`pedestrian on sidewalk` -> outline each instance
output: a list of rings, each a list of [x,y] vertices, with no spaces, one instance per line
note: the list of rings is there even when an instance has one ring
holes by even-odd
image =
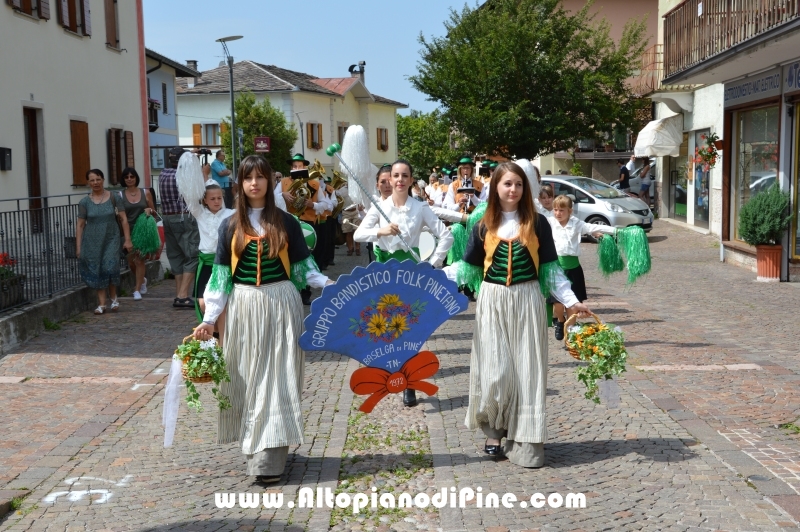
[[[137,171],[133,168],[125,168],[122,172],[122,182],[126,188],[118,193],[120,207],[125,213],[129,229],[133,234],[133,229],[141,216],[152,216],[155,212],[154,203],[149,190],[143,188],[139,188],[140,178]],[[143,295],[147,293],[147,280],[145,276],[145,262],[147,257],[134,247],[133,251],[126,255],[129,267],[134,276],[134,283],[133,300],[141,300]]]
[[[544,443],[547,436],[545,411],[548,361],[548,349],[545,296],[550,293],[580,315],[588,315],[589,309],[577,299],[558,263],[550,225],[545,217],[536,213],[529,183],[524,170],[513,162],[499,164],[493,176],[485,215],[473,228],[463,260],[463,280],[479,290],[471,355],[469,402],[465,423],[469,429],[482,429],[487,438],[484,451],[491,456],[506,455],[512,463],[525,467],[541,467],[544,463]],[[506,437],[505,447],[501,448],[501,439]]]
[[[89,287],[96,290],[99,304],[94,313],[100,315],[106,311],[106,289],[111,299],[110,311],[116,311],[120,308],[117,298],[117,287],[120,283],[120,250],[132,251],[132,245],[128,223],[124,211],[118,208],[113,193],[104,189],[104,174],[99,168],[87,171],[86,177],[91,193],[80,201],[78,207],[78,217],[76,225],[76,253],[79,260],[79,270],[81,278]],[[124,239],[121,247],[120,243],[120,229]]]
[[[612,226],[592,224],[584,222],[572,216],[573,206],[572,200],[563,194],[553,199],[553,216],[548,218],[551,227],[560,266],[564,271],[570,282],[571,290],[581,303],[588,299],[586,289],[584,273],[579,261],[580,251],[580,244],[582,235],[593,234],[598,237],[603,234],[614,234],[617,230]],[[564,305],[555,299],[547,302],[553,305],[553,317],[554,333],[556,340],[564,340],[564,325],[566,318]]]
[[[169,168],[163,169],[159,177],[159,184],[166,251],[172,273],[176,281],[176,296],[173,302],[173,307],[194,309],[195,304],[189,294],[194,283],[195,272],[197,268],[200,236],[196,220],[190,213],[186,205],[180,196],[175,179],[178,162],[185,150],[178,148],[172,148],[169,155]]]
[[[424,226],[438,239],[437,245],[428,261],[435,267],[440,267],[453,243],[453,236],[426,203],[415,200],[409,193],[413,180],[413,169],[407,161],[401,159],[392,164],[390,172],[391,195],[380,202],[380,207],[389,217],[391,222],[384,219],[374,204],[370,209],[354,234],[354,241],[373,243],[376,260],[382,263],[395,259],[401,262],[408,259],[415,261],[406,244],[410,245],[419,257],[419,241]],[[405,406],[411,407],[417,404],[415,390],[407,389],[402,393]],[[379,171],[378,183],[385,174]],[[399,237],[403,236],[404,243]]]
[[[305,355],[297,343],[303,328],[303,308],[298,289],[307,285],[320,288],[333,283],[320,272],[309,251],[299,223],[295,218],[276,207],[271,166],[262,156],[250,155],[240,163],[238,178],[240,192],[236,200],[236,212],[220,225],[217,250],[211,278],[204,293],[206,308],[202,323],[195,329],[194,336],[200,340],[208,340],[220,315],[226,307],[224,357],[232,381],[221,384],[221,392],[230,398],[232,407],[219,412],[218,443],[223,444],[239,441],[242,453],[247,456],[247,473],[261,483],[279,482],[285,466],[289,446],[303,444],[302,392]]]

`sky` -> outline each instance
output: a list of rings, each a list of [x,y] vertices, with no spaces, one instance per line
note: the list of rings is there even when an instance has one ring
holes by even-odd
[[[243,39],[228,44],[235,61],[247,59],[324,78],[349,76],[348,66],[365,60],[366,86],[372,93],[407,104],[412,109],[429,112],[437,108],[439,104],[425,100],[426,96],[413,88],[407,77],[416,73],[421,47],[418,41],[420,32],[428,38],[445,34],[444,21],[449,18],[450,7],[460,10],[465,6],[463,0],[283,0],[191,0],[144,0],[145,40],[147,47],[180,63],[193,59],[198,60],[201,71],[217,67],[223,59],[222,47],[215,39],[232,35],[243,35]],[[399,111],[406,115],[409,109]]]

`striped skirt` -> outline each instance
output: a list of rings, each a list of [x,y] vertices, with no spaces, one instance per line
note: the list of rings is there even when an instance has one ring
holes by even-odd
[[[303,309],[299,294],[291,282],[283,281],[258,287],[235,284],[228,300],[224,348],[225,361],[231,378],[231,383],[222,383],[220,391],[231,399],[232,408],[219,411],[218,444],[240,441],[242,454],[252,455],[269,448],[303,444],[303,425],[301,403],[305,355],[297,343],[302,331]]]
[[[545,409],[547,382],[548,347],[545,300],[536,281],[513,285],[509,287],[483,282],[477,301],[476,322],[471,354],[469,403],[465,423],[468,428],[477,429],[482,425],[505,432],[507,440],[519,443],[543,443],[547,437]]]

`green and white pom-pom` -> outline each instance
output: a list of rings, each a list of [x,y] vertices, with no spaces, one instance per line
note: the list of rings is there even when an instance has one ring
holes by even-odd
[[[454,240],[453,244],[448,253],[447,257],[450,264],[454,264],[463,259],[468,240],[468,236],[465,226],[459,223],[456,223],[449,227]]]
[[[482,219],[485,213],[488,206],[488,202],[482,202],[469,214],[467,220],[466,229],[467,239],[471,234],[473,229],[476,223]]]
[[[212,267],[212,273],[206,289],[210,291],[221,292],[228,294],[232,291],[233,283],[231,271],[231,267],[229,266],[218,264],[214,264]]]
[[[134,249],[138,251],[143,255],[151,254],[157,252],[161,246],[161,242],[156,223],[154,218],[145,214],[141,214],[137,219],[132,230],[131,239]]]
[[[603,276],[607,278],[612,274],[623,270],[625,266],[619,249],[615,237],[610,235],[604,235],[599,241],[597,250],[598,256],[598,266]]]
[[[628,275],[628,284],[632,284],[640,277],[650,272],[651,268],[651,258],[648,240],[646,234],[642,228],[637,226],[631,226],[617,231],[617,237],[621,246],[627,263]]]
[[[465,287],[469,289],[477,295],[480,291],[484,275],[484,271],[482,267],[473,265],[461,260],[455,264],[457,271],[457,277],[456,282],[459,287]]]

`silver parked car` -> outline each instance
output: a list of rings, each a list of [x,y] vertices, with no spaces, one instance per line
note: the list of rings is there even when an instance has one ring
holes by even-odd
[[[577,176],[544,176],[541,183],[548,183],[553,186],[555,195],[568,195],[573,201],[573,215],[586,222],[623,228],[630,226],[641,226],[646,233],[651,231],[653,222],[653,214],[645,202],[638,198],[631,197],[604,183],[590,178]]]

